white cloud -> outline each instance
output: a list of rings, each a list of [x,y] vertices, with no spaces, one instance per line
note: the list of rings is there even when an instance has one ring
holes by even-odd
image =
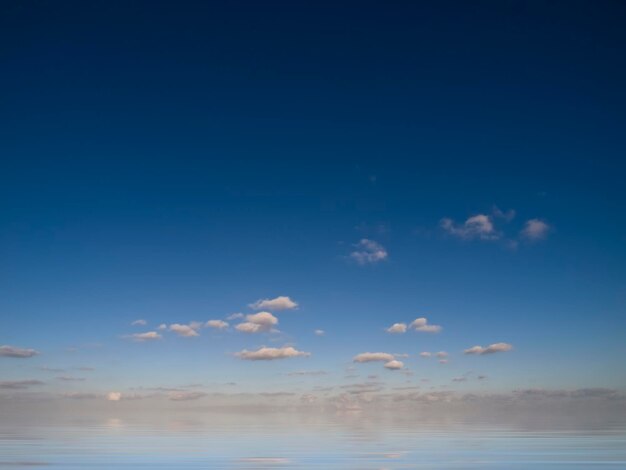
[[[122,393],[118,392],[109,392],[108,394],[107,392],[106,399],[109,401],[120,401],[122,398]]]
[[[437,333],[442,330],[442,326],[436,325],[428,324],[428,320],[423,317],[414,320],[414,321],[408,326],[416,331],[430,333]]]
[[[197,332],[193,327],[189,325],[177,324],[173,324],[169,326],[169,330],[175,332],[180,336],[187,337],[191,337],[200,336]]]
[[[366,353],[361,353],[357,355],[353,358],[353,362],[361,363],[378,361],[389,362],[394,360],[394,356],[392,354],[380,352],[364,352]]]
[[[424,358],[430,358],[432,355],[432,353],[430,352],[421,352],[419,355]]]
[[[246,321],[268,327],[270,327],[278,324],[278,319],[272,313],[268,312],[261,312],[254,314],[250,314],[246,316]]]
[[[522,238],[531,241],[537,241],[546,238],[550,228],[548,224],[538,219],[531,219],[526,222],[524,227],[520,234]]]
[[[236,330],[245,333],[250,333],[252,334],[267,331],[267,328],[265,328],[261,325],[248,322],[244,322],[237,325],[235,327]]]
[[[167,329],[167,325],[163,323],[161,324],[157,327],[157,329],[162,331]]]
[[[226,320],[232,321],[233,320],[244,318],[244,314],[242,313],[233,313],[226,317]]]
[[[379,243],[369,239],[364,238],[354,245],[356,249],[348,256],[359,265],[374,264],[387,259],[388,258],[388,254],[385,248]]]
[[[436,357],[442,359],[446,358],[450,355],[445,351],[440,351],[436,353]]]
[[[491,354],[499,352],[506,352],[512,350],[513,346],[507,343],[499,342],[501,343],[495,343],[490,345],[485,348],[481,346],[474,346],[470,348],[465,350],[464,353],[470,355],[482,355]]]
[[[238,324],[235,328],[239,331],[247,333],[256,333],[268,331],[271,331],[274,326],[278,324],[278,318],[269,312],[260,312],[255,314],[250,314],[246,316],[246,322]]]
[[[479,214],[468,218],[462,225],[456,224],[451,218],[444,218],[440,221],[440,225],[443,230],[452,235],[464,239],[497,240],[501,235],[496,231],[490,216],[483,214]]]
[[[407,325],[404,323],[395,323],[390,327],[385,330],[389,333],[396,334],[406,333],[407,329]]]
[[[274,348],[266,347],[262,347],[255,351],[244,350],[235,354],[238,357],[244,360],[272,360],[296,357],[309,357],[311,353],[299,351],[294,348],[289,346],[289,347]]]
[[[143,319],[139,319],[134,321],[130,324],[133,326],[143,326],[147,325],[147,321]]]
[[[384,364],[384,367],[391,370],[398,370],[403,368],[404,366],[403,362],[396,360],[392,360]]]
[[[315,335],[319,336],[323,336],[325,335],[325,331],[321,329],[316,329],[314,332]]]
[[[39,354],[39,352],[33,349],[27,349],[15,347],[8,345],[0,346],[0,357],[23,358],[29,358],[35,356]]]
[[[155,331],[149,331],[149,332],[133,334],[131,337],[134,341],[142,342],[145,341],[158,340],[162,339],[162,335]]]
[[[287,296],[279,296],[273,299],[260,299],[253,303],[248,306],[255,310],[264,310],[278,311],[283,310],[294,309],[298,307],[298,304]]]
[[[205,324],[206,327],[211,328],[220,329],[224,329],[228,327],[229,325],[228,323],[222,320],[208,320]]]

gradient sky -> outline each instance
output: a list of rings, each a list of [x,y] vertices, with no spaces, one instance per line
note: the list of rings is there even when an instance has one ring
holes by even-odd
[[[31,358],[0,357],[0,377],[7,391],[22,390],[55,393],[98,393],[199,384],[201,391],[300,391],[374,379],[388,386],[428,384],[438,390],[501,392],[524,389],[626,388],[623,360],[626,354],[626,165],[625,161],[626,6],[619,2],[503,2],[369,3],[365,2],[220,2],[174,4],[170,2],[4,2],[0,19],[2,105],[0,111],[0,344],[39,352]],[[234,328],[244,320],[230,320],[227,329],[196,328],[198,337],[180,337],[169,326],[256,312],[248,304],[287,295],[299,308],[274,312],[279,332],[241,333]],[[234,354],[263,347],[292,347],[311,355],[271,361],[246,361]],[[398,354],[404,370],[385,370],[383,362],[353,364],[353,357],[366,351]],[[442,331],[389,334],[385,328],[423,317]],[[465,349],[503,342],[513,350],[481,355],[464,354]],[[447,364],[418,356],[422,351],[449,353]],[[162,338],[137,342],[131,335],[157,331]],[[296,371],[325,371],[325,375],[287,375]]]

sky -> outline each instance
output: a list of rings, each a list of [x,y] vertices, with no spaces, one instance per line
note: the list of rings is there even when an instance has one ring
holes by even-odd
[[[113,402],[144,398],[200,403],[212,396],[296,397],[302,404],[328,398],[343,403],[411,390],[414,397],[478,395],[623,398],[626,387],[626,211],[625,160],[626,6],[619,2],[438,2],[431,4],[364,2],[124,2],[67,2],[3,2],[0,23],[2,105],[0,114],[0,401],[81,398]]]

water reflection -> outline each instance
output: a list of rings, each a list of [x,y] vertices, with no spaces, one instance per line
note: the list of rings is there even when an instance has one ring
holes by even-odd
[[[623,421],[591,416],[586,418],[567,416],[559,417],[531,416],[503,418],[437,416],[316,414],[304,413],[232,413],[187,412],[180,414],[167,413],[157,416],[96,416],[77,418],[62,415],[1,419],[0,424],[0,468],[46,467],[76,469],[81,468],[154,468],[161,469],[200,468],[269,469],[273,468],[400,469],[563,469],[568,468],[601,469],[626,467],[626,427]]]

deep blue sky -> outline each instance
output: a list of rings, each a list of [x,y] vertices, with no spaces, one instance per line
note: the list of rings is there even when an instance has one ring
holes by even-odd
[[[482,367],[494,388],[624,386],[623,368],[626,291],[625,131],[626,127],[626,6],[619,2],[491,2],[210,2],[2,2],[0,14],[1,100],[0,113],[0,344],[36,349],[42,353],[26,363],[1,357],[2,376],[32,378],[37,364],[67,368],[85,361],[103,372],[99,379],[122,387],[164,383],[163,367],[169,367],[170,381],[224,382],[267,377],[261,370],[325,369],[339,371],[359,352],[382,351],[411,354],[404,362],[418,376],[449,378]],[[301,305],[297,311],[279,314],[282,337],[202,330],[201,338],[164,337],[162,341],[137,343],[122,337],[164,324],[223,318],[234,312],[250,313],[248,303],[287,294]],[[488,215],[503,232],[496,240],[464,239],[440,228],[442,217],[460,223],[477,214]],[[249,363],[230,356],[235,351],[290,343],[313,356],[269,363]],[[422,316],[445,328],[440,334],[387,335],[383,328]],[[377,241],[388,253],[387,259],[361,266],[348,258],[361,238]],[[514,351],[485,357],[463,356],[465,347],[511,342]],[[531,243],[518,237],[528,219],[539,219],[550,226],[546,236]],[[449,364],[424,366],[415,355],[422,351],[450,351]],[[494,206],[517,213],[509,223],[493,216]],[[84,347],[80,360],[65,351],[66,347]],[[139,317],[149,322],[142,330],[128,324]],[[312,334],[317,327],[327,331],[323,338]]]

